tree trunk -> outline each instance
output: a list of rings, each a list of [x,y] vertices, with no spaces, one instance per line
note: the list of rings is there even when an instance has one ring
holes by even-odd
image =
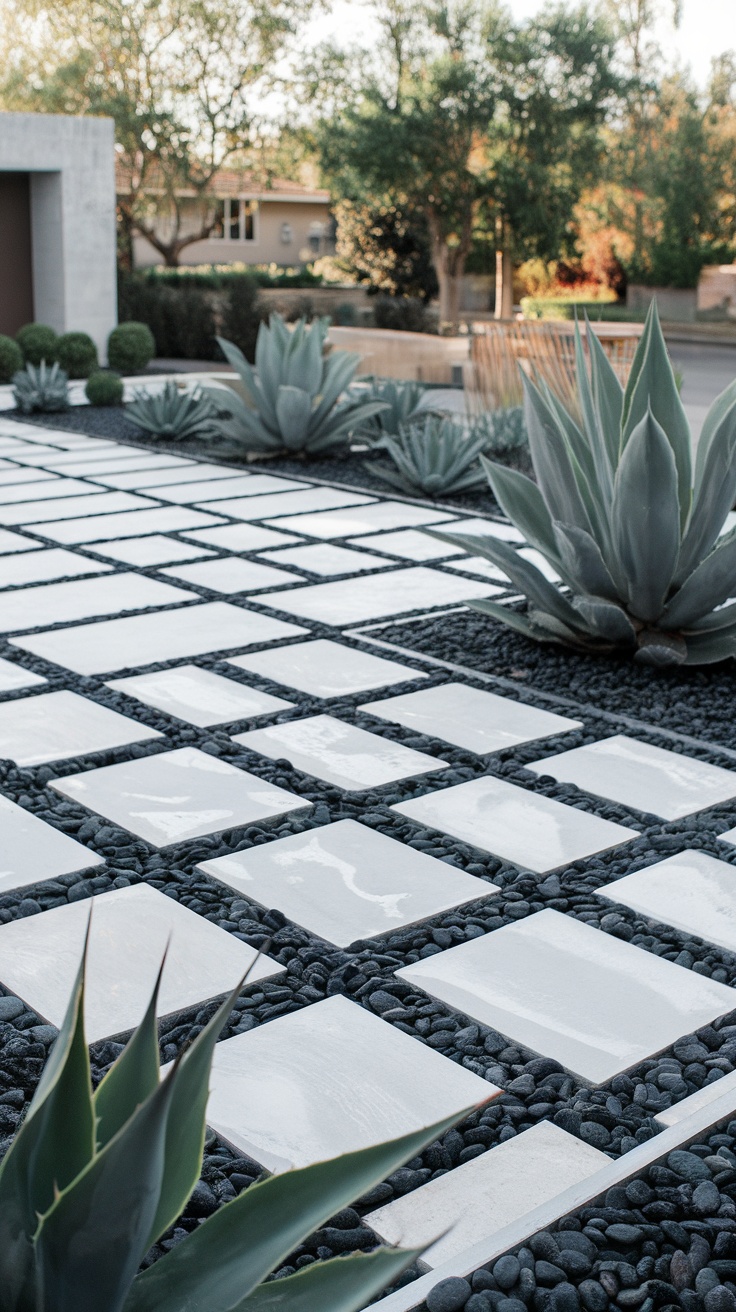
[[[459,313],[461,282],[461,276],[448,272],[444,261],[444,264],[436,266],[436,270],[439,288],[439,318],[441,324],[449,324],[455,328],[459,321]]]
[[[472,240],[472,212],[468,211],[459,240],[450,245],[443,234],[437,216],[429,209],[427,216],[431,245],[432,260],[439,286],[439,313],[440,325],[449,326],[452,331],[457,331],[460,314],[461,280],[464,273],[465,264]]]
[[[496,257],[495,298],[494,319],[513,319],[513,271],[507,233],[504,224],[500,222],[496,225],[497,244]]]

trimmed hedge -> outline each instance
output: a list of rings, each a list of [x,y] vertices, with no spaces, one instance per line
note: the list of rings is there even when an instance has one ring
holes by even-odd
[[[96,345],[92,339],[87,333],[78,331],[69,331],[58,337],[55,344],[54,357],[71,379],[77,379],[88,378],[92,372],[98,368],[98,358]]]
[[[32,323],[24,326],[17,332],[15,340],[21,350],[25,364],[39,365],[43,359],[50,363],[54,360],[57,337],[56,331],[47,325],[36,323]]]
[[[224,336],[236,342],[252,362],[258,326],[265,316],[259,304],[257,283],[250,276],[239,273],[233,276],[225,290],[200,285],[193,276],[171,277],[152,277],[150,272],[121,273],[119,280],[118,294],[120,326],[132,320],[147,325],[154,338],[156,356],[167,358],[222,361],[223,357],[215,336]],[[180,270],[168,270],[168,275],[178,275]]]
[[[90,374],[85,387],[85,393],[90,404],[94,406],[110,406],[122,404],[124,389],[123,381],[117,373],[99,369]]]
[[[154,356],[156,348],[156,342],[149,326],[145,323],[132,320],[118,325],[110,334],[108,340],[108,360],[109,366],[123,374],[135,373],[143,370]]]
[[[5,335],[0,335],[0,383],[9,383],[15,373],[23,368],[24,360],[21,349],[13,339]]]
[[[563,298],[523,297],[520,303],[524,319],[542,319],[573,320],[577,311],[579,318],[585,311],[591,320],[613,320],[631,318],[625,307],[614,301],[582,299],[578,300]]]
[[[243,281],[253,282],[260,288],[309,288],[323,285],[322,274],[315,274],[309,266],[285,267],[266,265],[237,267],[215,264],[199,266],[182,266],[175,268],[155,266],[145,271],[140,271],[136,276],[151,283],[172,286],[198,287],[213,290],[221,290]]]

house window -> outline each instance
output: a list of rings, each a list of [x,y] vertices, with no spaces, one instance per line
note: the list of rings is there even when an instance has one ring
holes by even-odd
[[[320,221],[310,222],[308,238],[310,250],[316,255],[320,253],[325,233],[325,225]]]
[[[231,241],[254,241],[256,237],[255,229],[256,225],[257,202],[232,198],[217,201],[216,220],[211,236],[220,239],[226,238]]]
[[[289,223],[285,222],[281,226],[281,231],[280,235],[281,243],[285,245],[291,245],[293,238],[292,228]]]

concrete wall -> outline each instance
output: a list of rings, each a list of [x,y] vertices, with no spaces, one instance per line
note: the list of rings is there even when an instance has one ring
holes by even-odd
[[[230,263],[264,264],[273,262],[284,265],[297,264],[316,258],[318,253],[309,249],[310,224],[320,223],[328,227],[330,220],[328,204],[300,199],[282,200],[260,200],[255,218],[255,235],[253,240],[209,239],[194,243],[182,250],[179,263],[189,265]],[[163,263],[162,257],[144,237],[136,236],[133,240],[134,266],[140,268]],[[193,201],[188,213],[185,209],[183,231],[196,231],[201,221]],[[282,227],[286,223],[291,231],[291,240],[288,244],[282,241]],[[160,225],[165,230],[165,218]]]
[[[29,114],[0,113],[0,171],[30,173],[31,234],[35,320],[49,324],[59,332],[81,329],[92,336],[104,361],[107,336],[117,321],[116,272],[116,227],[114,165],[114,125],[111,119]]]
[[[697,292],[697,311],[713,318],[721,317],[725,320],[736,319],[736,264],[705,266],[701,271]]]
[[[696,317],[697,295],[695,289],[678,289],[663,287],[652,287],[634,284],[629,284],[626,297],[627,308],[637,311],[647,310],[652,300],[656,297],[660,320],[672,322],[694,322]]]

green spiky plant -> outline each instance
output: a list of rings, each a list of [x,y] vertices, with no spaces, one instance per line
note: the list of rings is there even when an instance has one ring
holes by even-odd
[[[472,421],[472,431],[474,436],[484,436],[484,454],[491,456],[499,456],[508,454],[526,446],[528,442],[522,406],[512,406],[484,412],[474,417]]]
[[[391,485],[405,492],[435,497],[445,494],[476,490],[486,482],[478,459],[485,447],[485,435],[477,437],[468,434],[464,427],[447,418],[427,414],[423,422],[404,426],[397,436],[386,436],[375,444],[375,449],[385,451],[393,462],[393,466],[373,461],[363,462],[370,471]]]
[[[23,369],[15,373],[12,380],[14,397],[17,407],[22,413],[29,414],[36,412],[58,412],[67,408],[69,404],[68,376],[58,363],[48,365],[43,359],[39,365],[27,363]]]
[[[127,407],[125,415],[141,428],[157,437],[181,439],[198,436],[211,436],[214,431],[214,422],[217,411],[210,394],[204,395],[198,388],[191,392],[182,391],[169,379],[160,393],[149,393],[142,390],[135,391],[133,400]]]
[[[496,499],[523,536],[547,558],[571,593],[567,597],[503,540],[434,531],[434,535],[498,564],[528,600],[526,614],[484,599],[470,604],[531,638],[588,652],[619,653],[656,666],[712,663],[736,654],[736,605],[722,605],[736,595],[736,531],[721,536],[724,520],[736,497],[736,381],[714,401],[706,417],[693,462],[689,429],[655,309],[652,305],[624,392],[596,336],[589,331],[590,375],[587,370],[580,333],[576,331],[576,362],[581,422],[580,426],[548,388],[524,378],[526,423],[536,482],[496,462],[483,461]]]
[[[225,404],[221,390],[217,394],[218,409],[229,409],[229,417],[217,421],[222,435],[247,451],[267,453],[285,452],[320,455],[345,445],[351,433],[384,408],[380,401],[341,400],[357,369],[359,355],[337,350],[326,356],[323,349],[329,321],[317,320],[310,326],[301,318],[291,332],[280,315],[272,314],[268,323],[259,327],[254,369],[234,344],[217,338],[222,351],[239,376],[255,408],[251,408],[234,392],[228,392]]]
[[[65,1020],[25,1119],[0,1167],[0,1307],[3,1312],[278,1312],[356,1312],[419,1255],[417,1250],[380,1249],[311,1265],[281,1280],[266,1279],[314,1230],[456,1123],[457,1117],[394,1141],[262,1180],[219,1209],[183,1241],[141,1272],[143,1256],[180,1214],[201,1172],[210,1068],[215,1044],[243,981],[160,1080],[156,1016],[159,977],[143,1021],[93,1094],[84,1024],[84,965],[82,961]]]
[[[427,389],[420,382],[391,379],[380,379],[373,377],[369,390],[363,393],[363,399],[381,403],[383,408],[362,426],[359,436],[372,441],[379,439],[386,435],[397,435],[402,427],[415,419],[417,409]]]

